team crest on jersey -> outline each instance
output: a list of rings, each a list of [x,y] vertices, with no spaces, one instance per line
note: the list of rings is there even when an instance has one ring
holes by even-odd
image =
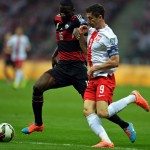
[[[115,43],[115,38],[111,38],[110,41],[110,42],[113,46]]]
[[[97,41],[99,41],[102,37],[102,36],[98,34],[95,39]]]
[[[59,29],[61,31],[65,29],[68,29],[69,28],[69,24],[65,24],[67,25],[61,27],[60,23],[57,23],[56,28],[57,31]]]
[[[65,26],[65,29],[68,29],[69,27],[69,25],[67,23]]]

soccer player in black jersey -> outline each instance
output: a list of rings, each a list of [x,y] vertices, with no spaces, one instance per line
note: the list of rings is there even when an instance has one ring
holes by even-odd
[[[33,92],[32,105],[33,110],[35,119],[33,123],[28,127],[22,129],[22,133],[29,134],[35,131],[43,131],[44,127],[44,125],[42,119],[43,94],[46,90],[57,88],[64,87],[72,85],[79,93],[83,97],[85,89],[86,89],[88,77],[87,79],[86,57],[86,54],[82,52],[79,42],[73,35],[73,30],[78,27],[82,24],[86,24],[86,22],[82,17],[81,15],[75,15],[74,12],[75,10],[73,4],[71,0],[60,0],[59,13],[55,18],[54,21],[56,29],[56,35],[57,45],[58,45],[54,52],[52,56],[52,66],[53,68],[43,73],[43,75],[38,79],[33,88]],[[135,132],[131,123],[126,122],[122,120],[116,115],[115,115],[108,119],[109,120],[119,125],[125,132],[128,136],[132,143],[136,140],[131,136],[136,133]]]

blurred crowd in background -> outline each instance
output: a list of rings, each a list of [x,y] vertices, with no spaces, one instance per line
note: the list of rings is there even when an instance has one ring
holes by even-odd
[[[133,20],[132,26],[131,39],[130,47],[128,51],[127,52],[127,58],[128,58],[130,63],[141,64],[150,64],[150,0],[145,0],[143,13],[137,19]]]
[[[33,59],[50,59],[51,55],[54,50],[56,46],[55,35],[55,28],[53,22],[55,16],[60,11],[58,10],[59,0],[4,0],[0,0],[0,49],[2,52],[3,42],[3,37],[6,32],[14,32],[15,26],[21,25],[24,29],[24,33],[29,36],[30,40],[32,44],[32,49],[30,53],[28,58]],[[133,20],[133,30],[131,34],[131,44],[130,48],[127,52],[128,54],[124,57],[128,57],[130,62],[130,58],[136,61],[131,61],[131,63],[135,62],[139,60],[142,63],[147,63],[148,61],[142,61],[141,57],[147,59],[147,57],[150,57],[150,51],[149,53],[150,43],[150,2],[147,0],[145,3],[145,8],[143,16],[136,20]],[[131,0],[95,0],[94,3],[98,2],[104,4],[106,11],[107,9],[105,18],[107,22],[110,26],[114,22],[116,17]],[[76,10],[76,14],[81,13],[85,18],[85,8],[92,4],[93,2],[92,0],[75,0],[74,3]]]

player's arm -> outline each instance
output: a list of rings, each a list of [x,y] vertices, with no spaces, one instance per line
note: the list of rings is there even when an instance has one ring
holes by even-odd
[[[13,48],[9,46],[5,46],[3,50],[5,54],[10,54],[12,49]]]
[[[26,36],[25,35],[26,43],[26,50],[28,53],[31,49],[31,43],[28,37]]]
[[[58,52],[58,47],[56,47],[52,55],[52,67],[55,67],[58,63],[58,58],[57,60]]]
[[[88,75],[91,75],[94,71],[99,70],[105,70],[117,67],[119,66],[119,51],[117,41],[116,43],[112,42],[114,44],[109,45],[110,43],[110,41],[116,41],[118,40],[114,38],[112,39],[108,42],[108,46],[106,43],[107,51],[107,53],[109,57],[109,59],[105,62],[101,64],[96,66],[91,66],[93,67],[89,68],[88,73]]]
[[[31,49],[31,44],[29,42],[26,47],[26,51],[29,52]]]
[[[75,28],[73,32],[73,34],[79,41],[80,46],[83,52],[86,53],[87,53],[87,43],[84,35],[87,34],[88,30],[88,29],[87,25],[83,25],[78,28]]]
[[[86,53],[87,53],[87,43],[85,38],[84,35],[81,35],[79,41],[80,46],[83,52]]]
[[[111,56],[108,60],[109,61],[105,61],[107,62],[100,64],[102,65],[93,66],[88,69],[88,73],[87,73],[89,76],[92,75],[93,72],[97,70],[105,70],[117,67],[119,66],[119,55],[115,55]]]
[[[31,49],[31,45],[27,45],[26,50],[28,53]]]
[[[29,43],[26,47],[26,51],[29,52],[31,49],[31,45]]]
[[[12,45],[11,40],[8,40],[5,47],[5,53],[7,54],[11,54],[12,49]]]

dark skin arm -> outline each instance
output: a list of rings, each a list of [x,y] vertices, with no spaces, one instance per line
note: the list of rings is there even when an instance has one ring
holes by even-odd
[[[79,40],[80,46],[83,52],[86,53],[87,53],[87,44],[83,34],[81,36],[80,34],[80,39]]]
[[[81,28],[75,28],[73,32],[73,35],[79,40],[80,46],[83,52],[86,53],[87,53],[87,45],[86,40],[84,36],[86,33],[87,35],[88,30],[88,26],[87,25],[83,25],[81,26],[79,27]]]
[[[54,68],[58,63],[57,54],[58,56],[58,48],[57,46],[52,55],[52,67]]]

